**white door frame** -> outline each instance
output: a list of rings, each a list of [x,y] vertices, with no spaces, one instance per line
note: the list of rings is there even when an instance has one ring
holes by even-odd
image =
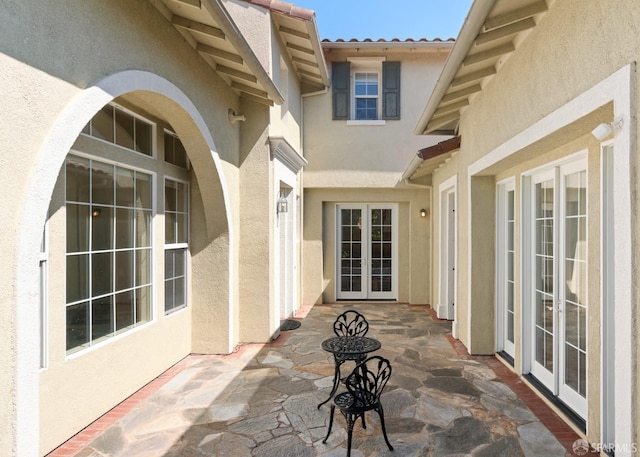
[[[496,350],[505,352],[515,359],[515,337],[516,333],[515,316],[515,208],[515,177],[497,183],[496,200],[496,301]],[[509,320],[512,319],[513,341],[509,340],[508,336]],[[509,290],[509,266],[512,262],[512,291]],[[514,306],[513,315],[509,317],[508,306],[510,298]],[[509,193],[513,194],[511,214],[512,219],[509,218]],[[508,253],[512,255],[511,260]]]
[[[565,353],[563,348],[566,340],[565,324],[566,320],[565,313],[566,306],[565,287],[565,226],[564,216],[565,188],[564,177],[576,172],[587,170],[586,152],[580,152],[560,161],[545,166],[527,173],[528,201],[523,219],[523,233],[528,232],[523,245],[523,252],[527,252],[526,261],[523,261],[523,278],[527,278],[523,284],[523,304],[529,312],[523,314],[523,328],[528,328],[528,340],[525,340],[528,365],[523,371],[529,371],[555,395],[583,418],[587,417],[587,400],[571,388],[563,384],[565,369]],[[551,304],[544,308],[553,313],[551,317],[553,341],[551,353],[553,367],[550,371],[536,361],[534,353],[536,346],[536,286],[537,282],[535,265],[536,259],[535,251],[536,245],[535,184],[548,181],[553,181],[553,260]]]
[[[439,296],[439,302],[437,310],[437,317],[443,319],[454,320],[452,327],[453,336],[457,338],[457,310],[455,305],[457,296],[457,274],[455,270],[457,255],[457,215],[456,211],[457,203],[457,175],[454,175],[439,186],[440,220],[440,243],[438,247],[439,264],[438,269],[440,279]]]
[[[396,300],[398,292],[398,203],[342,203],[336,205],[336,299],[366,300],[370,299],[375,300],[379,299]],[[391,253],[391,291],[372,291],[372,285],[373,262],[372,255],[371,224],[371,211],[377,209],[388,209],[392,210]],[[361,229],[361,262],[360,267],[361,291],[341,291],[342,257],[341,253],[342,235],[342,209],[355,209],[361,211],[360,225]]]
[[[601,241],[600,247],[601,257],[601,330],[601,351],[600,355],[601,371],[601,443],[615,443],[615,371],[615,321],[616,313],[614,289],[614,260],[615,248],[614,237],[615,233],[614,222],[614,176],[613,172],[614,158],[613,141],[601,144],[601,180],[600,205],[601,211],[600,215]]]

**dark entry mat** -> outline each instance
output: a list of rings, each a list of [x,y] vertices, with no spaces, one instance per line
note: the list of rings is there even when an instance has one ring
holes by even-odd
[[[290,331],[298,328],[301,326],[301,322],[297,320],[290,319],[286,319],[286,320],[281,321],[280,331]]]

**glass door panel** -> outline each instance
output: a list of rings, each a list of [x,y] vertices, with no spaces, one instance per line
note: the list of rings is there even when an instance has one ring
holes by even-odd
[[[396,243],[395,239],[397,219],[396,211],[393,205],[338,205],[338,248],[337,299],[395,299],[396,264]]]
[[[561,320],[563,331],[562,356],[560,395],[572,408],[582,415],[586,414],[586,363],[587,349],[586,345],[587,285],[587,240],[586,171],[582,170],[565,175],[563,181],[564,213],[563,244],[563,260],[564,266],[562,278],[561,305],[562,309]]]
[[[499,341],[498,350],[506,353],[515,358],[515,181],[498,184],[497,193],[498,197],[497,240],[498,263],[497,268],[497,308]]]
[[[533,177],[532,197],[533,215],[532,251],[533,255],[532,352],[531,373],[537,378],[561,400],[578,414],[586,419],[587,348],[586,344],[587,294],[587,174],[585,161],[576,161]]]
[[[339,221],[339,232],[340,236],[339,245],[339,279],[338,298],[362,298],[366,297],[366,285],[363,281],[363,262],[364,264],[362,235],[363,223],[363,208],[355,207],[346,208],[342,207],[338,211]]]
[[[535,293],[534,306],[535,310],[534,335],[534,361],[532,370],[536,376],[551,383],[553,379],[555,354],[555,345],[554,341],[555,331],[554,295],[555,259],[554,219],[555,215],[555,183],[553,178],[535,183],[534,194],[534,222],[535,226],[534,243],[534,280]]]

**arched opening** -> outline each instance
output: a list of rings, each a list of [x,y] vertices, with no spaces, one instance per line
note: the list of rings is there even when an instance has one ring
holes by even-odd
[[[188,97],[173,84],[154,74],[137,71],[126,71],[108,76],[75,96],[60,114],[41,148],[25,194],[16,254],[15,296],[16,316],[16,396],[15,419],[16,448],[21,455],[33,455],[65,438],[104,412],[189,352],[229,352],[233,346],[233,232],[227,185],[209,126]],[[107,320],[110,330],[100,330],[89,321],[81,324],[97,334],[85,338],[89,344],[69,345],[68,277],[80,278],[84,274],[68,268],[82,256],[91,259],[85,276],[98,275],[97,257],[101,255],[109,258],[107,270],[114,272],[107,279],[110,289],[105,292],[90,281],[85,283],[88,289],[85,307],[89,316],[96,311],[93,299],[110,297],[113,311]],[[127,225],[116,218],[115,213],[149,213],[140,226],[148,225],[149,246],[143,244],[129,248],[114,241],[107,247],[90,243],[99,237],[92,222],[88,223],[86,252],[70,254],[67,207],[71,205],[105,216],[112,213],[108,237],[116,241],[116,230]],[[118,175],[139,183],[148,182],[150,187],[136,196],[139,202],[148,197],[152,201],[137,208],[119,204],[117,191],[113,191],[113,202],[90,200],[78,203],[65,191],[66,172],[77,163],[89,164],[81,174],[89,179],[101,169],[117,183]],[[87,135],[86,125],[105,107],[115,104],[136,121],[147,119],[153,126],[151,155],[129,150],[126,146]],[[168,243],[167,216],[188,216],[189,240],[186,248],[190,262],[185,263],[187,305],[172,313],[166,309],[167,284],[180,284],[180,272],[166,273],[169,256],[166,245],[180,248],[180,243]],[[50,339],[48,368],[40,373],[41,359],[40,330],[34,323],[40,321],[40,311],[33,303],[38,303],[42,231],[48,214],[52,218],[49,230],[49,269],[55,272],[45,292],[51,294],[49,319],[45,326]],[[120,294],[136,297],[137,290],[149,286],[149,313],[140,312],[140,330],[126,317],[119,328],[115,314]],[[186,151],[190,165],[182,170],[173,164],[166,165],[158,148],[166,131],[178,138]],[[187,184],[189,211],[170,210],[165,192]],[[150,255],[131,267],[116,268],[116,258],[133,259],[145,249]],[[153,262],[146,274],[146,286],[136,283],[141,263]],[[118,275],[128,277],[132,285],[117,290]],[[136,298],[138,305],[130,305],[132,316],[145,300]],[[74,165],[69,165],[69,157],[79,158]],[[63,409],[70,419],[59,417]],[[40,427],[48,432],[45,438],[39,431]],[[116,122],[113,129],[123,127]]]

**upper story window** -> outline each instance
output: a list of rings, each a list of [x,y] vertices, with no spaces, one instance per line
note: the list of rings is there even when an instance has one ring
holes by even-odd
[[[378,72],[356,72],[354,75],[354,94],[355,120],[378,120],[378,103],[379,95]]]
[[[153,156],[153,125],[139,116],[123,108],[113,104],[108,104],[101,109],[83,129],[83,133],[88,135],[149,156]]]
[[[356,121],[356,123],[375,123],[379,121],[400,119],[400,62],[392,62],[384,61],[384,58],[363,58],[353,57],[344,62],[332,62],[332,92],[333,120],[339,120]]]

